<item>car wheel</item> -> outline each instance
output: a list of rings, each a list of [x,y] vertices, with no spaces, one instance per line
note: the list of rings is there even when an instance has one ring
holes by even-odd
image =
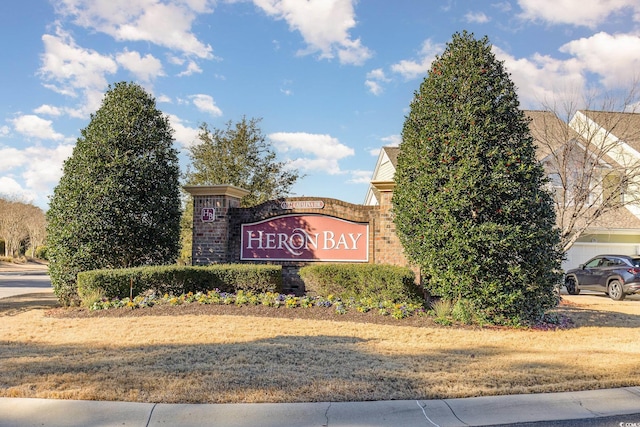
[[[621,282],[618,280],[613,280],[609,283],[608,288],[608,293],[610,298],[614,300],[619,301],[623,300],[625,296],[623,288]]]
[[[565,281],[565,286],[569,295],[577,295],[581,292],[577,285],[574,277],[568,277]]]

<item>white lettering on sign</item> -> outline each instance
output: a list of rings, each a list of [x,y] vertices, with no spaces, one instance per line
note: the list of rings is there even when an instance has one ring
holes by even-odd
[[[362,233],[341,233],[338,237],[331,231],[325,231],[321,233],[312,234],[301,228],[295,228],[291,234],[283,233],[268,233],[261,230],[256,231],[246,230],[246,249],[253,249],[284,250],[293,255],[302,255],[302,250],[316,249],[321,248],[325,250],[341,249],[350,250],[358,250],[357,246],[358,240],[362,237]]]
[[[324,209],[324,202],[320,200],[314,201],[283,201],[280,205],[282,209]]]
[[[201,218],[203,222],[211,222],[215,221],[215,208],[202,208],[201,214]]]
[[[241,260],[279,260],[368,262],[369,240],[369,227],[367,223],[358,223],[324,215],[305,215],[295,214],[281,216],[254,223],[241,225]]]

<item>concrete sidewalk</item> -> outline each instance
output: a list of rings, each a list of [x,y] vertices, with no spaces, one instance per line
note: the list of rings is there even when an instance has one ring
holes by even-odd
[[[236,427],[288,427],[401,426],[405,427],[422,426],[480,426],[543,421],[591,419],[629,414],[628,424],[640,425],[640,386],[627,388],[561,393],[551,393],[458,399],[323,403],[253,404],[172,404],[0,398],[0,427],[15,427],[35,426],[56,427],[123,426],[213,426]]]

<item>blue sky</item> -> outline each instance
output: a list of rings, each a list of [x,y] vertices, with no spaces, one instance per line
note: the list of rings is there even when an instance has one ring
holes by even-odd
[[[197,128],[204,121],[212,128],[223,128],[230,119],[262,118],[261,127],[280,159],[307,175],[294,188],[295,195],[336,198],[362,204],[380,147],[397,144],[411,98],[426,75],[430,64],[455,32],[468,30],[479,38],[487,34],[498,59],[503,60],[517,87],[523,109],[541,109],[546,101],[574,98],[593,89],[606,91],[625,90],[640,73],[640,0],[433,0],[32,0],[0,2],[0,39],[2,55],[0,94],[0,194],[22,198],[46,209],[48,199],[60,177],[63,160],[70,156],[80,130],[87,126],[90,114],[98,109],[107,85],[123,80],[141,83],[156,99],[158,106],[171,120],[184,172],[188,163],[184,148],[196,142]]]

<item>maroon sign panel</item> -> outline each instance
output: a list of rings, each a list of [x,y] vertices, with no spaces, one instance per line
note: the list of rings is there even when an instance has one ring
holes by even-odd
[[[300,215],[294,214],[274,218],[241,226],[242,235],[241,240],[241,260],[306,261],[327,261],[368,262],[368,251],[369,227],[367,223],[358,223],[327,216],[317,215]]]

